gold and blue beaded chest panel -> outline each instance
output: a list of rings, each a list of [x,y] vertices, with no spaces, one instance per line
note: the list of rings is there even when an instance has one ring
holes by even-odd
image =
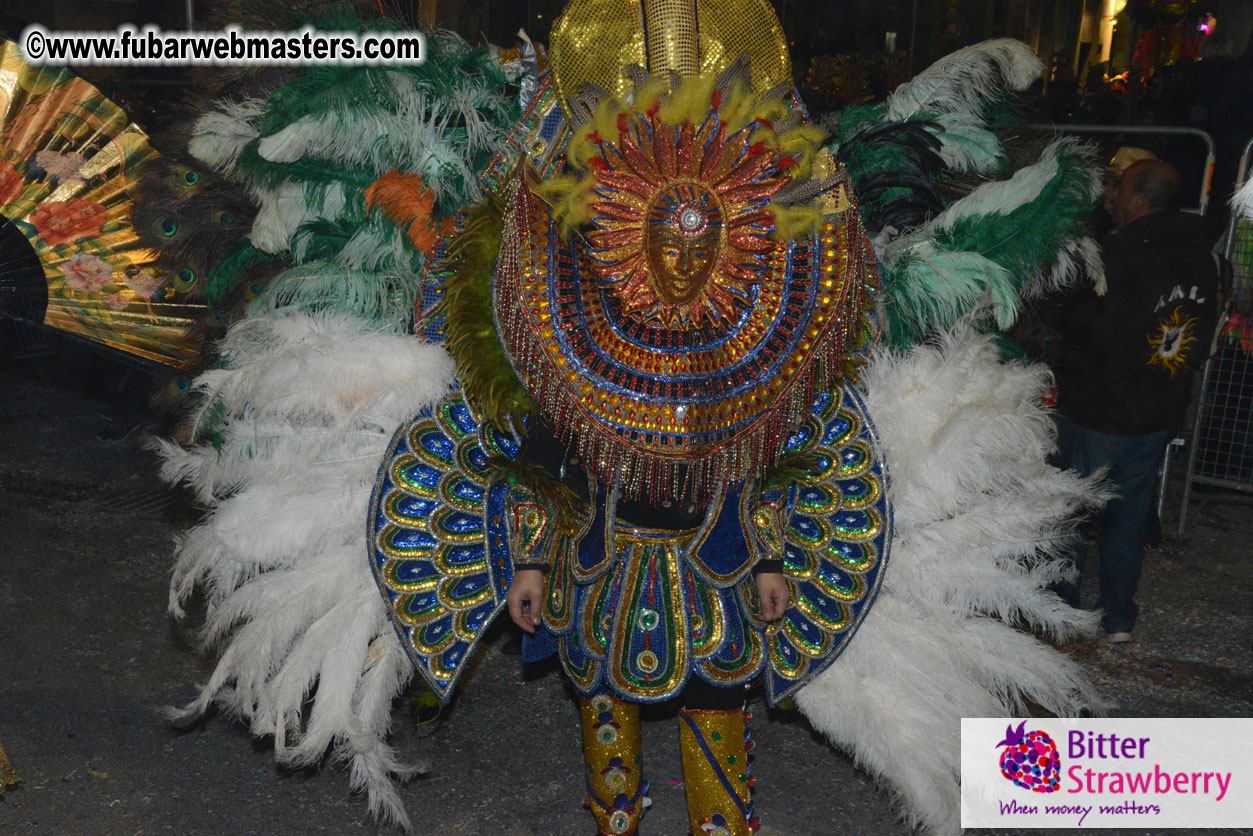
[[[787,441],[786,452],[807,455],[811,464],[804,480],[786,489],[730,494],[711,510],[712,527],[702,531],[676,532],[609,524],[604,537],[586,537],[577,555],[556,564],[549,577],[549,595],[561,608],[544,607],[545,626],[558,635],[559,658],[578,691],[589,695],[605,687],[634,701],[660,701],[678,695],[692,673],[719,687],[742,685],[762,673],[771,705],[789,696],[835,661],[873,605],[886,568],[892,531],[886,466],[862,400],[852,389],[845,388],[816,397],[809,416]],[[781,621],[762,623],[751,569],[753,557],[781,556],[792,599]],[[592,531],[604,524],[603,510]]]
[[[624,495],[645,496],[675,491],[676,474],[684,471],[707,497],[719,486],[746,480],[771,462],[817,392],[830,388],[839,378],[842,363],[862,333],[866,276],[874,271],[854,201],[841,215],[827,219],[811,238],[780,242],[765,260],[763,280],[749,289],[738,317],[726,328],[670,329],[620,315],[620,301],[590,275],[583,239],[561,240],[545,204],[521,184],[510,198],[503,244],[492,289],[498,332],[516,373],[562,440],[574,444],[592,475],[606,482],[618,481]]]

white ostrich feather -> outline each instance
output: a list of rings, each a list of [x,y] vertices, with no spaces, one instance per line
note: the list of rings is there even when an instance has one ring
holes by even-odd
[[[1068,241],[1057,251],[1057,262],[1044,287],[1049,290],[1062,289],[1071,285],[1081,275],[1089,276],[1098,295],[1104,295],[1107,285],[1099,246],[1093,237],[1086,236]]]
[[[946,166],[954,172],[970,171],[984,173],[996,171],[1002,165],[1004,153],[1003,144],[996,134],[985,127],[982,119],[974,117],[966,112],[940,114],[932,120],[941,127],[939,131],[931,131],[940,143],[939,153]]]
[[[249,236],[252,245],[262,252],[277,254],[286,252],[291,246],[291,239],[300,225],[315,218],[334,219],[343,211],[346,201],[343,186],[336,182],[324,187],[310,185],[286,179],[278,188],[253,190],[259,205]]]
[[[452,381],[452,361],[443,350],[409,336],[378,330],[351,316],[311,316],[291,311],[242,321],[231,328],[222,344],[224,366],[204,373],[195,383],[203,398],[192,422],[197,432],[222,424],[221,449],[205,443],[183,448],[161,442],[165,478],[189,484],[212,510],[180,543],[171,585],[170,612],[182,618],[184,601],[197,586],[204,590],[208,608],[201,638],[220,653],[216,669],[195,700],[174,715],[194,718],[213,705],[245,722],[257,736],[273,735],[278,762],[296,766],[316,762],[328,752],[348,764],[353,788],[365,791],[374,815],[410,827],[393,781],[412,774],[386,743],[393,701],[412,676],[413,668],[400,646],[365,559],[364,522],[377,465],[396,426],[447,393]]]
[[[990,93],[1006,86],[1013,90],[1024,90],[1040,76],[1044,66],[1026,45],[1014,39],[995,39],[961,49],[942,58],[909,82],[901,85],[887,99],[887,120],[900,120],[922,114],[962,113],[978,119],[981,115],[983,99]]]
[[[343,124],[336,113],[332,111],[316,117],[305,116],[283,129],[260,140],[258,144],[258,154],[265,160],[276,163],[292,163],[304,156],[320,131],[331,130],[337,134],[347,133],[350,138],[359,137],[355,125],[353,131],[345,132]]]
[[[453,372],[452,360],[442,348],[427,345],[414,338],[371,327],[351,316],[314,316],[291,312],[243,320],[231,328],[219,346],[226,365],[205,372],[193,383],[201,398],[188,419],[195,434],[224,414],[229,424],[221,452],[209,444],[183,449],[165,443],[164,479],[189,483],[205,503],[233,493],[253,480],[285,478],[296,468],[306,469],[319,463],[330,471],[357,460],[371,474],[378,461],[366,462],[378,433],[389,435],[399,423],[446,394]]]
[[[225,103],[217,110],[207,112],[196,121],[189,144],[189,152],[197,159],[217,170],[226,173],[232,170],[243,148],[258,135],[257,119],[264,113],[264,102],[259,99],[249,99],[239,103]]]
[[[1076,663],[1013,623],[1061,640],[1095,633],[1096,614],[1072,610],[1044,588],[1064,571],[1056,555],[1077,511],[1100,500],[1098,486],[1047,466],[1045,457],[1052,444],[1051,420],[1037,401],[1048,376],[1043,367],[1001,363],[993,340],[975,333],[968,320],[937,344],[874,358],[863,373],[867,405],[888,458],[896,517],[892,552],[881,595],[846,651],[829,669],[798,693],[796,701],[811,723],[897,794],[906,821],[942,835],[960,832],[958,738],[962,716],[1011,716],[1029,700],[1061,716],[1103,707]]]
[[[941,229],[952,228],[957,222],[967,218],[993,214],[1007,215],[1019,207],[1032,203],[1039,199],[1042,191],[1057,177],[1062,157],[1086,156],[1085,145],[1071,137],[1062,137],[1052,141],[1044,148],[1036,162],[1015,171],[1010,179],[985,183],[960,200],[953,203],[933,221],[934,225]],[[1100,195],[1102,187],[1099,171],[1095,171],[1084,184],[1088,198],[1094,200]]]
[[[1232,200],[1232,207],[1234,212],[1238,215],[1246,217],[1253,217],[1253,176],[1251,176],[1241,189],[1235,194]]]

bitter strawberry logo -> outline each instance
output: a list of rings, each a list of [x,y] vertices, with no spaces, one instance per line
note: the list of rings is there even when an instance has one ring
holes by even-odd
[[[1002,774],[1006,779],[1019,786],[1034,792],[1051,793],[1059,790],[1060,770],[1060,760],[1056,744],[1046,732],[1039,730],[1025,731],[1026,720],[1015,729],[1011,725],[1007,726],[1005,739],[996,745],[1002,748],[999,761]]]

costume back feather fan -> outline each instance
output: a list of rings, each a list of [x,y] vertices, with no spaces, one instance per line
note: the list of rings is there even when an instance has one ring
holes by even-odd
[[[192,485],[210,512],[180,543],[169,605],[176,616],[195,587],[204,587],[210,609],[203,639],[221,654],[214,675],[183,714],[197,717],[213,703],[273,740],[283,763],[310,764],[329,750],[351,764],[353,785],[366,791],[374,814],[409,827],[393,781],[408,774],[386,742],[392,700],[414,671],[388,622],[365,555],[365,514],[376,465],[397,425],[456,386],[447,354],[404,333],[418,287],[412,275],[454,211],[481,196],[477,177],[517,117],[496,71],[451,34],[439,33],[426,66],[393,70],[320,68],[297,75],[282,89],[216,107],[198,118],[189,147],[193,156],[245,188],[261,207],[245,242],[238,242],[210,280],[225,288],[269,257],[279,272],[263,286],[222,342],[222,363],[198,378],[193,445],[162,444],[166,478]],[[880,106],[849,109],[835,119],[832,148],[844,159],[877,219],[894,347],[878,346],[861,375],[888,461],[896,516],[892,564],[878,601],[847,651],[795,698],[812,724],[899,795],[905,819],[942,834],[959,832],[957,735],[961,716],[1000,716],[1034,703],[1062,715],[1101,708],[1075,664],[1026,630],[1061,640],[1095,630],[1094,616],[1067,608],[1045,588],[1063,572],[1055,552],[1077,511],[1099,500],[1094,486],[1046,466],[1052,423],[1038,401],[1046,376],[1040,367],[1002,363],[986,322],[1011,318],[1020,295],[1067,279],[1070,260],[1092,255],[1076,238],[1079,207],[1095,195],[1094,168],[1072,143],[1054,143],[1027,169],[944,206],[935,182],[953,172],[1001,173],[1008,164],[1001,141],[984,124],[990,94],[1027,85],[1040,67],[1021,44],[995,42],[955,53]]]
[[[291,311],[246,319],[232,328],[220,347],[223,365],[197,378],[198,407],[192,414],[193,431],[207,441],[187,448],[162,443],[165,479],[191,484],[211,512],[180,544],[171,587],[171,613],[182,618],[182,603],[197,585],[205,589],[208,615],[201,634],[206,647],[223,648],[216,669],[197,700],[170,716],[183,719],[198,717],[214,704],[261,736],[273,735],[278,762],[296,767],[318,762],[328,750],[350,766],[353,789],[367,792],[371,812],[409,827],[392,780],[412,774],[386,743],[393,701],[413,675],[412,665],[400,647],[369,570],[362,572],[362,515],[372,489],[376,468],[396,425],[445,395],[453,375],[451,360],[441,348],[363,327],[358,318]],[[305,713],[305,699],[316,691],[311,708]]]
[[[430,60],[419,68],[317,68],[292,75],[282,86],[198,115],[188,144],[190,155],[254,199],[260,210],[205,280],[208,297],[242,306],[220,345],[220,362],[195,380],[196,405],[188,420],[191,445],[160,444],[165,479],[191,485],[210,512],[179,544],[169,610],[182,619],[183,603],[197,586],[206,590],[208,613],[202,640],[220,653],[216,670],[195,701],[172,714],[187,720],[216,705],[261,736],[273,735],[277,760],[294,766],[316,762],[328,752],[349,766],[353,788],[366,792],[373,815],[410,827],[393,782],[413,774],[386,744],[393,700],[413,675],[365,562],[362,522],[379,459],[397,425],[448,393],[454,370],[445,351],[407,335],[424,256],[381,210],[367,214],[366,189],[392,171],[421,179],[431,196],[433,225],[478,194],[477,176],[519,116],[496,63],[450,33],[432,33]],[[340,16],[320,27],[358,30],[384,28]],[[371,143],[385,150],[363,155]]]
[[[814,726],[899,795],[903,817],[938,834],[960,833],[958,735],[962,716],[1014,716],[1031,702],[1060,717],[1102,707],[1077,663],[1020,629],[1036,630],[1059,641],[1094,633],[1097,614],[1073,611],[1045,588],[1065,572],[1057,550],[1072,530],[1074,516],[1100,499],[1092,485],[1045,464],[1053,443],[1052,420],[1038,399],[1049,378],[1045,367],[1003,363],[994,338],[979,333],[972,317],[926,344],[880,354],[862,371],[867,400],[891,467],[895,514],[892,565],[879,599],[845,654],[797,696],[797,705]]]
[[[1072,140],[1055,140],[1044,148],[1036,162],[1013,173],[1011,178],[978,183],[946,206],[940,191],[962,173],[989,176],[1009,173],[1010,157],[1002,140],[986,123],[991,114],[1002,109],[1008,96],[1031,85],[1042,69],[1039,60],[1020,42],[1004,39],[971,46],[950,54],[893,93],[884,104],[848,108],[829,120],[829,148],[850,170],[879,259],[889,342],[898,346],[912,345],[936,329],[948,329],[973,309],[989,312],[998,328],[1008,328],[1017,318],[1019,301],[1069,284],[1083,267],[1094,277],[1102,274],[1096,243],[1083,232],[1083,219],[1100,194],[1100,174],[1088,149]]]

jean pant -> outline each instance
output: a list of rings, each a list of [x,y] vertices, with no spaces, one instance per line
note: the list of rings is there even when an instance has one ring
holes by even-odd
[[[1138,610],[1134,600],[1143,562],[1147,515],[1153,502],[1158,464],[1171,433],[1166,432],[1129,436],[1107,434],[1085,429],[1062,417],[1057,424],[1060,466],[1086,477],[1106,467],[1106,480],[1116,494],[1100,515],[1098,539],[1099,563],[1099,596],[1096,607],[1105,610],[1101,625],[1108,633],[1130,631],[1134,626]],[[1078,580],[1070,584],[1059,584],[1058,591],[1071,605],[1078,606],[1079,589]],[[1074,547],[1072,558],[1079,572],[1083,571],[1085,544],[1081,542]]]

